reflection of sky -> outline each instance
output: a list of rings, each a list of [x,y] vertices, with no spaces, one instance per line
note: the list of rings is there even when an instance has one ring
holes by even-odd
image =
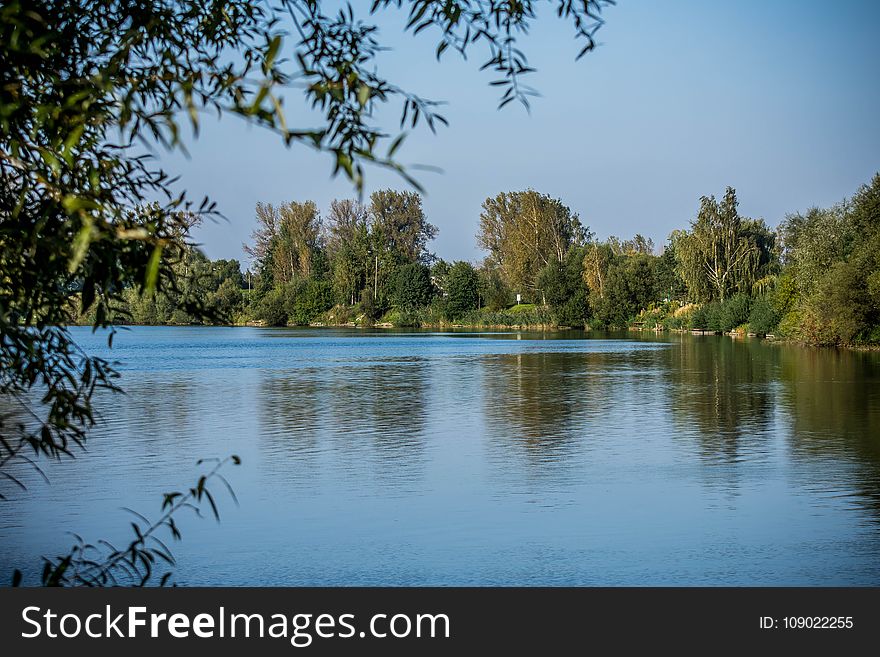
[[[226,471],[242,504],[239,509],[220,494],[223,523],[183,519],[184,541],[175,547],[184,584],[880,584],[880,452],[880,355],[812,350],[718,337],[666,336],[614,340],[554,339],[530,333],[489,335],[229,328],[135,328],[117,335],[113,354],[125,363],[122,382],[128,394],[100,400],[105,422],[90,438],[89,453],[64,464],[46,464],[51,486],[31,477],[29,493],[8,503],[0,520],[0,571],[19,565],[29,554],[61,551],[69,541],[64,530],[117,540],[128,524],[120,506],[156,511],[161,493],[192,483],[196,459],[238,453],[244,465]],[[102,339],[75,328],[76,338],[91,347]]]

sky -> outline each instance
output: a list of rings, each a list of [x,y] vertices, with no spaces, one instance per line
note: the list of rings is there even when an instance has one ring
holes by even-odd
[[[498,89],[488,86],[493,74],[479,71],[483,53],[478,48],[466,62],[450,52],[437,64],[430,30],[415,37],[403,31],[404,13],[393,11],[377,19],[383,44],[392,48],[378,58],[379,73],[407,90],[448,103],[441,111],[451,124],[434,134],[423,128],[411,132],[397,156],[404,162],[438,166],[443,173],[417,172],[425,191],[424,206],[428,220],[440,229],[430,248],[443,259],[478,261],[484,256],[475,241],[482,201],[501,192],[532,188],[563,200],[598,237],[644,235],[661,245],[672,230],[686,227],[695,216],[701,195],[722,195],[727,185],[737,189],[741,213],[777,226],[786,214],[839,202],[880,171],[880,90],[876,65],[880,60],[880,3],[871,1],[745,0],[733,2],[621,0],[605,10],[596,50],[575,62],[578,47],[569,24],[544,11],[520,45],[538,71],[528,81],[541,92],[529,113],[514,103],[498,111]],[[194,236],[209,257],[246,259],[241,248],[253,229],[255,203],[314,200],[324,212],[333,198],[354,197],[355,191],[344,177],[333,178],[331,157],[300,146],[286,148],[278,137],[234,117],[204,118],[199,139],[188,144],[190,155],[164,154],[160,159],[194,198],[210,195],[227,219],[204,224]],[[371,167],[367,172],[366,192],[385,187],[408,188],[404,180],[390,172]],[[395,134],[399,131],[396,115],[383,109],[379,126]],[[301,92],[291,89],[284,102],[294,120]],[[368,7],[366,0],[353,0],[354,7]]]

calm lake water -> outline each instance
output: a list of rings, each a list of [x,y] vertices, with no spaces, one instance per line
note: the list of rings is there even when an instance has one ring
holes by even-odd
[[[86,455],[47,467],[50,485],[28,474],[29,491],[0,504],[0,578],[19,566],[34,582],[41,555],[65,552],[74,531],[90,539],[127,539],[129,518],[122,506],[157,516],[163,492],[193,485],[198,458],[239,454],[244,463],[226,471],[241,506],[217,489],[222,520],[182,517],[183,542],[174,544],[180,585],[880,585],[880,354],[797,348],[721,337],[516,333],[458,333],[232,328],[137,328],[119,332],[110,353],[103,336],[73,329],[81,345],[119,360],[126,395],[101,396],[102,424],[91,434]]]

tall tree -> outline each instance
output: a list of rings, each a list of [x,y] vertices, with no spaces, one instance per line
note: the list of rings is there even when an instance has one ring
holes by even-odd
[[[434,257],[427,249],[428,242],[437,234],[437,228],[428,222],[422,207],[421,196],[415,192],[388,190],[375,191],[370,197],[369,211],[370,215],[371,271],[373,293],[380,309],[387,309],[393,295],[393,289],[399,267],[410,263],[430,264]]]
[[[479,246],[488,251],[491,259],[501,270],[507,282],[514,290],[535,293],[535,280],[539,271],[552,261],[562,264],[570,247],[582,245],[586,240],[587,232],[581,224],[577,215],[559,200],[532,190],[517,192],[505,192],[484,201],[477,238]]]
[[[763,222],[742,218],[738,212],[738,204],[735,189],[728,187],[722,200],[717,202],[714,196],[702,197],[698,215],[691,225],[691,231],[676,236],[675,245],[676,255],[679,260],[679,272],[698,301],[724,300],[736,292],[751,293],[751,287],[765,272],[773,257],[773,237]]]
[[[325,242],[331,270],[333,283],[338,298],[350,305],[354,305],[358,298],[360,290],[364,288],[368,279],[369,263],[369,216],[367,208],[354,199],[332,200],[325,227],[326,235]]]
[[[277,233],[272,244],[273,264],[276,283],[283,284],[298,279],[307,279],[311,274],[316,255],[321,246],[321,219],[316,204],[312,201],[290,202],[280,205],[278,213],[279,219],[277,226]]]
[[[421,196],[414,192],[386,189],[377,191],[371,194],[369,207],[372,231],[377,248],[392,255],[398,262],[430,264],[434,256],[427,250],[427,243],[437,235],[437,228],[428,222],[423,210]]]
[[[477,309],[479,298],[479,287],[477,274],[474,268],[470,263],[463,261],[457,261],[450,267],[446,281],[447,288],[446,307],[446,314],[448,319],[454,320],[463,318],[470,312]]]

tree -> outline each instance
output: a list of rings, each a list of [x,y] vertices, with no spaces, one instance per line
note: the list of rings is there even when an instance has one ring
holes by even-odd
[[[372,260],[369,264],[377,306],[382,309],[387,309],[393,295],[398,269],[405,264],[430,264],[434,256],[427,250],[427,244],[437,233],[437,228],[428,222],[422,207],[421,196],[413,192],[403,192],[387,189],[374,192],[370,197],[370,252]]]
[[[783,258],[786,265],[795,271],[798,288],[805,295],[809,295],[817,283],[834,263],[845,260],[851,252],[854,244],[858,237],[849,215],[850,210],[848,201],[827,209],[811,208],[804,214],[788,214],[779,228],[783,249]]]
[[[427,249],[427,243],[436,236],[437,228],[428,222],[423,210],[421,197],[418,193],[386,189],[374,192],[370,197],[370,205],[371,227],[377,249],[391,255],[396,262],[430,264],[434,256]]]
[[[496,312],[506,308],[512,304],[514,300],[513,294],[510,289],[506,284],[500,271],[497,267],[492,266],[490,262],[485,262],[478,271],[479,287],[479,293],[483,305],[489,309]]]
[[[615,260],[615,252],[610,244],[592,241],[585,246],[583,265],[583,278],[595,299],[603,299],[605,295],[605,287],[609,268]]]
[[[685,299],[687,295],[687,288],[677,269],[674,243],[670,240],[663,250],[662,254],[657,258],[654,271],[655,279],[655,291],[654,295],[657,300],[664,299],[671,301],[680,301]]]
[[[588,236],[577,216],[559,200],[531,190],[520,192],[505,192],[484,201],[477,238],[479,246],[488,251],[490,259],[501,271],[507,284],[515,290],[534,293],[536,276],[540,270],[552,261],[562,263],[570,247],[582,245]]]
[[[290,282],[296,279],[307,279],[311,274],[315,256],[320,247],[321,221],[317,206],[311,200],[302,203],[292,202],[282,204],[278,209],[279,220],[277,226],[277,232],[270,247],[273,255],[274,279],[278,285]]]
[[[296,202],[283,203],[276,208],[270,204],[257,203],[255,212],[258,224],[257,229],[252,233],[253,245],[244,245],[245,250],[253,259],[255,267],[271,286],[282,285],[311,276],[314,261],[321,246],[322,224],[316,204],[310,200],[302,203]]]
[[[446,281],[450,268],[450,264],[441,258],[437,258],[431,265],[430,272],[432,283],[440,295],[446,294]]]
[[[258,272],[266,270],[270,267],[268,260],[271,256],[272,245],[278,233],[278,226],[280,219],[277,209],[271,204],[256,202],[255,213],[257,226],[251,234],[252,244],[242,244],[243,251],[251,257],[254,268]]]
[[[860,342],[876,342],[880,337],[880,219],[880,174],[875,174],[870,184],[862,186],[852,198],[827,209],[813,208],[802,214],[788,215],[779,230],[782,238],[783,258],[786,268],[780,277],[773,298],[776,312],[781,316],[779,327],[782,332],[812,344],[848,345]]]
[[[397,280],[395,288],[394,302],[397,307],[406,310],[413,310],[428,305],[433,295],[433,287],[428,267],[419,263],[410,263],[399,267],[397,274]]]
[[[701,205],[697,218],[691,223],[691,231],[676,235],[673,244],[679,264],[679,272],[697,301],[723,300],[738,291],[750,293],[752,284],[765,273],[772,259],[773,237],[762,222],[744,219],[739,214],[737,208],[738,204],[735,189],[728,187],[722,201],[718,202],[713,196],[701,198]]]
[[[606,278],[604,296],[594,304],[596,318],[600,324],[624,329],[634,317],[654,299],[654,278],[653,269],[654,257],[644,255],[622,256],[609,266]]]
[[[451,320],[460,319],[477,308],[478,300],[478,281],[476,271],[470,263],[462,261],[458,261],[451,266],[447,278],[446,316]]]
[[[332,200],[327,220],[325,243],[332,273],[332,279],[338,297],[345,303],[353,306],[356,302],[360,291],[366,284],[368,278],[370,245],[369,240],[368,212],[365,206],[355,200]]]
[[[585,247],[572,247],[562,263],[551,261],[539,273],[536,283],[545,302],[550,306],[557,324],[571,326],[585,326],[589,312],[588,290],[582,276]]]

